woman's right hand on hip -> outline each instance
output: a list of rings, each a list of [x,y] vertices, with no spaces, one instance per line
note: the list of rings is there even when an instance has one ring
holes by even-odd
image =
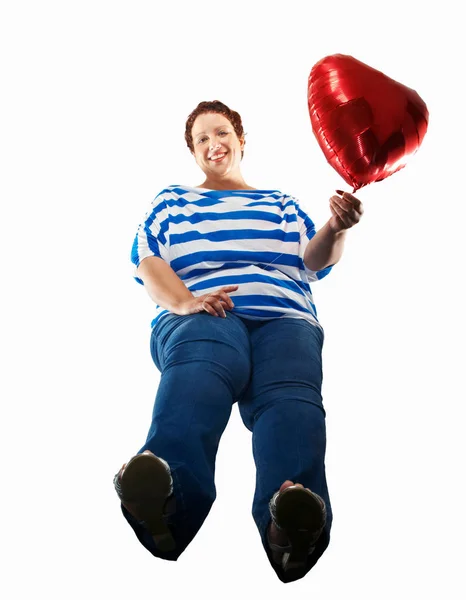
[[[230,310],[235,306],[228,294],[238,289],[239,285],[230,285],[220,288],[219,290],[195,297],[184,302],[177,309],[176,314],[185,315],[199,313],[205,311],[213,316],[226,317],[225,310]]]

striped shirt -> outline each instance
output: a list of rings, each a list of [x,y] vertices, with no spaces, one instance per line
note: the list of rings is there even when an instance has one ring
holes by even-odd
[[[231,311],[240,317],[261,320],[286,317],[301,318],[321,328],[309,283],[321,279],[329,273],[333,265],[317,272],[308,269],[303,260],[306,245],[316,232],[314,224],[305,212],[300,208],[298,200],[277,190],[210,190],[182,185],[173,185],[164,189],[156,196],[137,231],[132,248],[131,260],[135,267],[133,273],[137,282],[143,284],[137,273],[137,268],[143,259],[150,256],[160,257],[170,266],[194,296],[200,296],[229,285],[239,285],[238,289],[230,294],[235,306]],[[151,327],[170,312],[157,305]]]

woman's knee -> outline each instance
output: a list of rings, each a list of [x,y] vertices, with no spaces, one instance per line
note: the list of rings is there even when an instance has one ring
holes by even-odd
[[[228,314],[226,318],[214,317],[206,313],[199,313],[179,321],[178,326],[171,331],[169,336],[158,340],[158,355],[162,370],[178,365],[182,365],[185,371],[190,371],[198,377],[203,377],[203,369],[231,380],[234,395],[238,394],[239,390],[243,389],[250,376],[251,367],[249,337],[246,329],[239,319]]]

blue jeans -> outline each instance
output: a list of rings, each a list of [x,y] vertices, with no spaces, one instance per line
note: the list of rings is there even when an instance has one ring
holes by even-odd
[[[147,449],[166,460],[171,467],[177,510],[167,521],[177,544],[176,551],[159,552],[148,531],[121,505],[122,512],[141,542],[155,557],[176,561],[198,532],[209,512],[216,497],[214,478],[216,455],[220,439],[229,419],[233,404],[237,402],[243,423],[252,434],[253,452],[256,468],[256,485],[252,508],[252,514],[269,561],[281,581],[287,582],[302,578],[316,563],[329,544],[332,514],[326,480],[324,459],[326,446],[325,412],[321,398],[323,334],[321,330],[302,319],[281,318],[264,321],[243,319],[228,310],[226,318],[215,317],[205,312],[186,316],[171,314],[162,318],[154,327],[151,337],[151,355],[161,375],[147,441],[137,454]],[[319,495],[326,501],[327,515],[326,527],[304,569],[284,573],[282,567],[273,562],[266,538],[270,518],[268,502],[286,479],[301,483]]]

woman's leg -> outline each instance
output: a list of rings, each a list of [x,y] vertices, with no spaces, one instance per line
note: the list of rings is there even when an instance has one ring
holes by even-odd
[[[256,489],[253,504],[252,513],[270,562],[281,581],[287,582],[302,578],[315,564],[329,544],[332,514],[326,480],[324,459],[326,446],[325,412],[321,398],[322,370],[321,354],[323,342],[323,334],[319,329],[302,319],[282,318],[268,321],[260,326],[255,325],[251,328],[250,337],[253,370],[250,384],[243,398],[239,400],[239,410],[244,423],[253,435],[253,450],[256,467]],[[267,541],[267,530],[271,521],[268,504],[272,496],[287,479],[299,483],[322,497],[326,503],[327,519],[325,528],[305,568],[286,572],[274,562]]]
[[[250,350],[248,332],[239,318],[228,312],[226,318],[214,317],[206,313],[183,316],[168,315],[156,326],[151,338],[151,354],[161,376],[147,440],[137,453],[148,450],[167,461],[171,469],[173,480],[176,511],[167,522],[177,545],[176,551],[160,552],[156,547],[149,532],[121,505],[122,511],[140,541],[153,555],[169,560],[176,560],[196,535],[209,512],[216,496],[214,478],[216,454],[221,436],[230,417],[232,406],[247,386],[250,375]]]

